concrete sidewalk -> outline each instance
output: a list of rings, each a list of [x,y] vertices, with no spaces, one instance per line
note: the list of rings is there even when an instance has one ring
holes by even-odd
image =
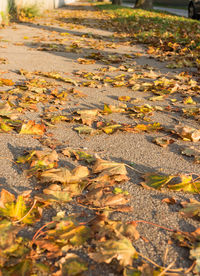
[[[160,10],[164,11],[177,15],[185,17],[188,17],[188,13],[187,10],[183,9],[173,8],[162,7],[158,6],[154,6],[155,11],[156,10]],[[132,7],[135,5],[133,4],[123,2],[122,6],[128,7]]]
[[[173,104],[168,97],[157,103],[149,99],[153,95],[151,91],[142,91],[138,87],[146,82],[154,84],[155,79],[164,78],[171,78],[174,84],[179,82],[176,77],[183,69],[168,69],[165,62],[160,62],[146,52],[146,45],[134,43],[134,39],[130,40],[128,34],[121,35],[115,24],[109,24],[108,16],[98,11],[89,3],[76,3],[61,9],[52,11],[44,17],[31,22],[16,24],[4,29],[0,29],[0,58],[5,59],[5,63],[0,64],[0,73],[3,79],[11,79],[17,84],[26,82],[30,75],[41,85],[40,89],[35,89],[27,95],[27,101],[31,96],[38,107],[37,111],[26,109],[22,115],[24,119],[39,121],[47,115],[51,115],[55,112],[67,116],[71,116],[75,110],[92,109],[103,110],[105,103],[115,106],[143,106],[147,104],[153,108],[144,124],[158,122],[167,129],[179,120],[185,124],[190,123],[189,119],[185,118],[180,114],[175,115],[166,108]],[[60,143],[62,147],[81,148],[104,159],[127,164],[129,180],[119,187],[128,192],[133,212],[126,213],[116,212],[112,213],[112,220],[127,221],[144,220],[182,231],[194,231],[200,224],[194,220],[181,217],[178,211],[180,202],[195,199],[195,195],[182,192],[175,192],[165,189],[163,193],[156,190],[144,189],[140,184],[142,180],[141,174],[155,171],[159,174],[174,175],[181,173],[199,173],[199,164],[195,164],[191,161],[191,157],[183,157],[180,153],[180,148],[188,142],[177,139],[173,144],[166,148],[162,148],[151,141],[155,138],[164,136],[162,132],[128,132],[118,131],[109,135],[103,132],[98,135],[79,134],[73,129],[78,125],[77,121],[69,122],[63,121],[55,125],[49,124],[45,138],[54,143],[54,139]],[[38,149],[43,150],[49,146],[32,135],[21,135],[13,131],[12,133],[0,133],[0,155],[7,158],[1,160],[0,173],[1,187],[13,193],[18,194],[28,190],[38,193],[38,184],[35,178],[27,178],[22,167],[14,162],[18,156],[27,151]],[[188,249],[182,248],[171,242],[171,233],[156,227],[145,224],[137,224],[142,237],[134,243],[138,251],[160,265],[168,266],[176,261],[175,267],[189,268],[192,263],[188,256]],[[39,71],[46,72],[55,71],[64,77],[77,81],[78,86],[58,80],[46,78],[49,93],[53,95],[59,92],[67,93],[67,100],[57,104],[56,108],[51,98],[43,102],[36,101],[43,92],[43,78],[33,74],[18,74],[20,69],[30,72]],[[133,117],[123,113],[111,112],[111,114],[103,114],[98,120],[134,125],[141,121],[142,117]],[[109,265],[92,263],[95,268],[83,275],[102,276],[118,276]],[[67,203],[55,211],[65,211],[67,215],[81,210],[83,215],[89,209]],[[73,159],[62,155],[59,150],[59,165],[74,168],[78,163]],[[5,99],[17,102],[21,99],[13,94],[7,95],[1,91],[1,102]],[[170,205],[163,203],[161,199],[174,197],[178,204]],[[127,95],[131,97],[131,102],[120,102],[118,98]],[[71,91],[84,92],[85,97],[77,97]],[[174,92],[173,96],[181,106],[183,100]],[[199,128],[199,123],[192,119],[193,127]],[[131,84],[120,85],[128,79]],[[117,85],[113,85],[109,80],[115,81]],[[2,87],[6,92],[11,88]],[[173,116],[178,116],[176,121]],[[27,93],[24,89],[22,94]]]

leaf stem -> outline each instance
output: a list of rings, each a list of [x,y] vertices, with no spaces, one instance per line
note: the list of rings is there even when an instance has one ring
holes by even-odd
[[[168,265],[158,276],[162,276],[166,274],[164,273],[168,271],[169,269],[170,271],[170,268],[174,265],[175,261],[174,261]]]
[[[169,266],[166,268],[162,266],[159,265],[147,257],[140,253],[136,251],[138,255],[142,257],[142,258],[146,260],[152,264],[157,267],[165,270],[166,273],[167,270],[173,272],[183,271],[183,270],[182,268],[176,269],[170,269],[170,268],[174,263],[174,262]],[[160,274],[158,275],[160,276]]]
[[[32,241],[36,240],[40,235],[41,230],[45,228],[47,226],[54,223],[54,221],[50,221],[52,222],[49,222],[44,225],[36,231],[35,235],[33,236]]]
[[[144,172],[142,172],[129,165],[124,163],[125,165],[126,166],[131,169],[141,174],[144,174]]]
[[[173,232],[178,232],[185,233],[179,230],[168,228],[155,223],[150,222],[143,220],[135,220],[128,223],[144,223],[149,224],[155,226],[159,228],[161,228],[168,231]]]

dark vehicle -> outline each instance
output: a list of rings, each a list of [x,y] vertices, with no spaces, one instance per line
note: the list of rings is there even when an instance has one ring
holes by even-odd
[[[194,19],[200,19],[200,0],[190,0],[188,6],[188,17]]]

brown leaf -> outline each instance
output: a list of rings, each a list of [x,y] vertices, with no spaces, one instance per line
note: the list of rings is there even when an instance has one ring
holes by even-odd
[[[171,144],[175,142],[175,140],[168,138],[159,137],[154,139],[153,138],[153,142],[162,147],[166,147],[170,144]]]
[[[91,126],[94,121],[95,120],[97,115],[98,115],[98,109],[94,109],[92,110],[78,110],[76,113],[79,115],[74,117],[75,120],[81,120],[83,124],[90,126]]]
[[[121,163],[114,162],[101,159],[97,159],[93,167],[92,172],[95,173],[103,172],[103,174],[114,175],[126,175],[127,173],[125,166],[125,164]]]
[[[15,196],[11,193],[4,189],[1,190],[0,201],[0,207],[3,208],[4,208],[6,203],[9,203],[14,202],[15,198]]]
[[[70,170],[66,168],[51,169],[43,172],[40,175],[42,181],[47,182],[49,181],[54,182],[68,183],[69,184],[76,183],[80,181],[81,181],[89,176],[89,171],[87,167],[83,166],[79,166],[70,172]]]
[[[175,127],[175,131],[177,135],[178,134],[182,139],[183,137],[183,140],[187,140],[187,141],[189,140],[193,142],[196,142],[200,140],[200,130],[187,126],[181,127],[183,126],[179,126]]]
[[[177,203],[176,199],[172,197],[168,198],[165,198],[161,201],[164,203],[170,204],[173,205]]]
[[[123,205],[127,203],[128,201],[126,197],[124,195],[120,194],[116,195],[108,194],[109,195],[104,195],[106,196],[101,199],[101,206],[108,206],[113,207],[111,206],[115,207],[113,206]]]

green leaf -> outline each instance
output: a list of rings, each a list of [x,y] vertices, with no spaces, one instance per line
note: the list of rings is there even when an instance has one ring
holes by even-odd
[[[75,196],[80,195],[84,187],[85,186],[78,183],[75,184],[71,184],[67,186],[64,187],[66,188],[63,188],[59,185],[53,184],[51,185],[47,188],[43,190],[43,193],[46,195],[41,197],[45,199],[45,200],[52,201],[64,202],[68,202],[71,201],[73,196]]]
[[[0,129],[5,132],[8,132],[12,130],[13,128],[5,123],[3,122],[1,123],[0,124]]]
[[[167,186],[169,189],[179,191],[183,191],[193,193],[199,193],[200,189],[200,182],[199,177],[197,177],[197,175],[190,174],[192,175],[184,175],[174,176],[170,182]]]
[[[79,257],[76,255],[72,253],[68,253],[65,258],[65,261],[62,265],[62,274],[63,276],[65,275],[72,276],[79,275],[83,272],[88,270],[87,264]]]
[[[180,210],[179,211],[181,214],[187,217],[192,217],[196,216],[200,217],[200,202],[199,202],[195,200],[196,201],[193,201],[189,203],[188,202],[183,204],[184,208],[183,208]]]
[[[78,246],[82,245],[90,238],[91,234],[90,228],[88,226],[81,224],[71,217],[64,217],[66,218],[62,218],[59,222],[54,225],[54,229],[51,229],[47,231],[47,237],[51,242],[56,244],[64,251],[74,246]]]
[[[124,190],[118,187],[115,187],[113,191],[114,194],[120,194],[129,195],[128,191],[124,191]]]
[[[95,131],[96,130],[90,127],[85,125],[86,126],[82,126],[76,127],[73,129],[75,130],[80,134],[90,134],[90,135],[94,133]]]
[[[189,192],[192,193],[199,193],[200,189],[200,183],[199,176],[191,174],[185,175],[174,175],[168,176],[153,174],[147,174],[144,176],[145,182],[141,183],[143,187],[147,188],[147,187],[155,189],[160,189],[164,187],[166,187],[172,190]]]
[[[141,186],[153,188],[155,189],[159,189],[166,185],[171,179],[172,178],[171,176],[167,176],[154,174],[147,174],[144,176],[145,182],[146,183],[140,183],[143,185]]]
[[[117,129],[121,129],[119,128],[123,126],[119,124],[114,124],[116,125],[112,125],[106,126],[102,128],[103,132],[107,133],[105,134],[110,134],[114,133]]]
[[[0,207],[0,215],[4,217],[8,217],[15,220],[21,220],[25,215],[25,217],[22,221],[23,223],[30,224],[38,217],[39,217],[39,214],[36,208],[32,208],[34,209],[29,213],[29,211],[31,207],[28,207],[25,202],[23,196],[18,196],[17,200],[14,202],[5,203],[5,207]],[[27,213],[29,214],[27,215],[26,215]]]
[[[9,221],[6,219],[4,219],[0,221],[0,257],[1,255],[0,262],[0,266],[4,268],[4,264],[12,257],[14,257],[16,262],[18,257],[19,258],[21,259],[22,255],[26,259],[26,255],[29,251],[27,244],[23,239],[22,237],[17,237],[18,233],[21,229],[21,227],[14,225]],[[10,275],[8,274],[2,274],[5,275]]]
[[[3,275],[10,276],[29,276],[31,275],[32,265],[32,261],[30,260],[23,260],[23,261],[14,266],[5,268],[3,268]]]
[[[140,273],[142,272],[134,268],[125,268],[123,272],[123,276],[141,276],[142,274]]]

